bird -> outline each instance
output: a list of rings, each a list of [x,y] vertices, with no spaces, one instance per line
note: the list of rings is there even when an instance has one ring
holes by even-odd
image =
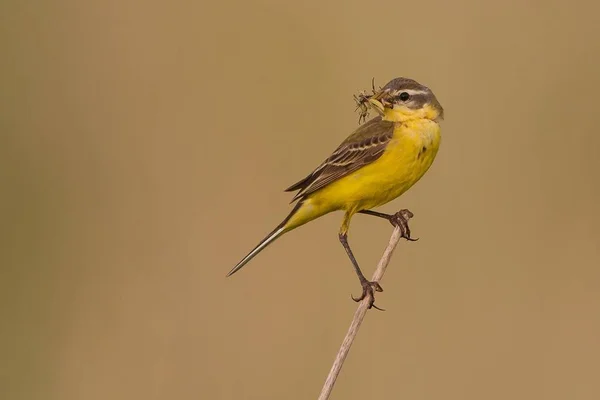
[[[361,125],[337,147],[329,157],[303,179],[287,188],[286,192],[297,192],[291,201],[296,203],[287,217],[252,250],[231,269],[227,276],[236,273],[260,252],[281,236],[317,218],[334,211],[344,211],[338,237],[347,254],[358,277],[362,288],[362,295],[353,299],[358,302],[370,295],[368,308],[374,307],[374,291],[381,292],[382,288],[378,282],[370,281],[364,276],[348,243],[348,231],[352,217],[359,213],[387,219],[394,225],[402,227],[408,240],[415,240],[410,237],[407,221],[413,215],[407,210],[394,214],[386,214],[371,210],[397,198],[413,186],[429,169],[437,155],[441,140],[440,122],[444,117],[444,110],[434,94],[429,88],[410,78],[399,77],[392,80],[371,95],[363,94],[355,98],[360,108],[371,108],[379,114]],[[368,111],[364,111],[362,120]]]

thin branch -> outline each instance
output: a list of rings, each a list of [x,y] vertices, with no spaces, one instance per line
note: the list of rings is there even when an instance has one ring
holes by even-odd
[[[317,400],[328,400],[331,392],[352,344],[356,336],[366,314],[371,297],[369,294],[360,302],[354,316],[349,328],[336,357],[320,394]],[[396,226],[390,238],[389,243],[382,256],[372,277],[372,281],[380,281],[383,276],[390,261],[393,252],[401,238],[405,235],[403,226]]]

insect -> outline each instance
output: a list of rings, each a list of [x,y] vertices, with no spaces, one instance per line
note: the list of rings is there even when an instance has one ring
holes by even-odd
[[[377,90],[374,84],[374,78],[372,78],[372,85],[371,94],[369,94],[364,90],[353,96],[354,99],[357,105],[355,111],[359,111],[359,119],[358,123],[360,124],[366,121],[366,119],[369,115],[370,111],[374,106],[374,102],[378,102],[382,107],[389,103],[385,99],[384,95],[387,91],[382,91],[380,86]]]

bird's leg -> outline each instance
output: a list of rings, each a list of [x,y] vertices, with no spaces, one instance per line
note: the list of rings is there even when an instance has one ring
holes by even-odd
[[[380,308],[374,305],[375,298],[374,295],[374,291],[380,292],[384,291],[377,281],[368,281],[362,272],[349,246],[346,232],[340,232],[339,237],[340,241],[347,253],[352,263],[356,273],[360,281],[363,291],[361,296],[357,298],[351,297],[354,301],[358,302],[364,299],[365,297],[370,296],[369,309],[373,307],[379,310],[384,311]]]
[[[417,241],[419,238],[413,239],[411,236],[411,232],[409,227],[408,222],[414,215],[412,212],[407,209],[403,209],[398,212],[394,214],[387,214],[374,211],[370,210],[362,210],[358,212],[360,213],[386,219],[395,227],[399,227],[402,233],[402,237],[409,241]]]

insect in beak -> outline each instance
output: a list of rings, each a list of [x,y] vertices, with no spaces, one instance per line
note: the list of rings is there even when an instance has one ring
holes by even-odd
[[[383,100],[383,102],[375,98],[370,98],[369,97],[368,102],[380,115],[383,115],[384,114],[385,104],[385,100]]]
[[[390,101],[390,94],[388,90],[383,91],[380,87],[377,91],[372,83],[372,94],[368,94],[364,91],[354,96],[357,106],[356,110],[360,110],[359,115],[359,124],[365,121],[371,109],[374,109],[378,114],[383,115],[386,106],[390,106],[392,104]]]

